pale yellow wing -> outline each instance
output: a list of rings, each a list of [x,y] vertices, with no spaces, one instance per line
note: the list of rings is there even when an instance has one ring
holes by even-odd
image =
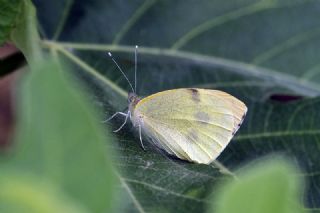
[[[169,90],[157,93],[147,97],[138,102],[134,109],[134,117],[140,117],[142,120],[142,129],[145,134],[157,141],[158,145],[169,153],[175,155],[179,158],[194,162],[207,164],[215,160],[227,145],[239,127],[247,111],[245,104],[229,94],[222,91],[190,88],[191,89],[181,89]]]

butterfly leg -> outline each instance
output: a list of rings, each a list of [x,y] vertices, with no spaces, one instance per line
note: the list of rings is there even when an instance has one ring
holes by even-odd
[[[122,113],[125,114],[126,118],[125,116],[125,121],[123,123],[118,129],[113,131],[113,132],[117,133],[116,132],[120,131],[127,122],[128,117],[130,116],[130,112],[126,113],[128,114]]]
[[[142,150],[146,150],[143,144],[142,137],[141,129],[141,125],[139,125],[139,136],[142,148],[144,149]]]
[[[101,122],[104,123],[105,123],[109,121],[114,118],[114,117],[118,115],[127,116],[127,114],[122,112],[117,112],[115,113],[107,119]]]

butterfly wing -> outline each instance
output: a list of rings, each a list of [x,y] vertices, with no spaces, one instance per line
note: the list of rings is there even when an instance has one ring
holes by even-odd
[[[181,89],[169,90],[157,93],[147,97],[138,102],[134,109],[133,115],[135,120],[139,118],[139,123],[142,127],[143,132],[157,142],[159,147],[171,154],[175,155],[179,158],[194,162],[208,164],[217,158],[230,141],[238,129],[247,111],[245,104],[229,94],[217,90],[197,89],[192,88],[188,89]]]

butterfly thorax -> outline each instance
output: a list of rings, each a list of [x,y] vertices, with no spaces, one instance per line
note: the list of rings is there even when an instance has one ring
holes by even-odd
[[[138,97],[138,95],[132,92],[129,92],[128,95],[129,110],[131,114],[131,117],[134,118],[135,114],[134,115],[134,110],[136,106],[141,99],[142,98]]]

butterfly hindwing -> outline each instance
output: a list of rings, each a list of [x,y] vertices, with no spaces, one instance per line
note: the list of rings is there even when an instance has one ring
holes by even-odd
[[[207,164],[213,161],[222,152],[238,129],[242,121],[247,110],[246,106],[240,101],[234,97],[223,91],[191,88],[189,89],[181,89],[169,90],[157,93],[140,100],[134,109],[134,117],[139,117],[142,121],[142,131],[147,135],[157,142],[162,149],[166,150],[169,154],[173,154],[182,159],[199,163],[203,163]]]

